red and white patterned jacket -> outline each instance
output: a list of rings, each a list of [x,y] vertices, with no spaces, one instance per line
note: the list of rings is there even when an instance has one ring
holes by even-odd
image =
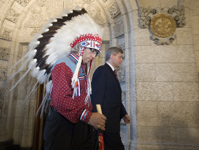
[[[80,86],[80,96],[75,96],[73,100],[73,97],[72,99],[73,91],[71,84],[71,80],[73,76],[73,73],[76,67],[77,62],[79,57],[73,53],[70,54],[70,55],[57,61],[52,69],[51,73],[52,77],[52,85],[53,85],[50,97],[51,98],[51,102],[50,106],[54,107],[61,114],[66,118],[73,123],[77,123],[80,119],[81,120],[87,123],[88,123],[92,114],[92,111],[93,107],[90,100],[90,96],[87,103],[85,103],[85,99],[87,95],[86,91],[87,79],[86,75],[85,70],[86,65],[82,64],[80,68],[79,74]]]

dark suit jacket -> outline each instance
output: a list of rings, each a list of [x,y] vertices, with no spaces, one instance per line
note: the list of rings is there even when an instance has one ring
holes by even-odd
[[[93,75],[92,84],[92,90],[91,101],[93,105],[93,112],[97,112],[96,108],[96,104],[101,104],[102,109],[102,113],[107,117],[106,123],[105,132],[118,133],[120,133],[120,121],[127,113],[121,101],[121,88],[119,82],[111,68],[108,64],[103,65],[97,68]]]

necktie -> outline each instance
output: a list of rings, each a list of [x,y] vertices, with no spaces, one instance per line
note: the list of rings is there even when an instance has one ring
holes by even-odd
[[[118,79],[116,70],[114,70],[114,73],[117,79]]]

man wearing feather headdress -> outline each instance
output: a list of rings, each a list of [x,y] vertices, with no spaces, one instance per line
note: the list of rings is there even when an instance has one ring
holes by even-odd
[[[42,112],[46,106],[47,101],[51,100],[50,106],[52,107],[44,128],[44,142],[45,140],[44,149],[47,150],[69,150],[90,149],[94,148],[93,128],[105,130],[106,117],[104,115],[97,113],[92,113],[92,106],[90,98],[91,88],[89,76],[91,66],[95,57],[100,54],[102,42],[101,40],[102,36],[102,28],[94,22],[84,9],[77,8],[74,10],[66,9],[63,14],[49,21],[43,28],[33,39],[29,45],[29,50],[23,58],[19,62],[24,59],[26,59],[26,63],[20,67],[18,71],[14,73],[12,77],[22,70],[22,68],[28,63],[28,69],[21,78],[13,87],[14,88],[22,79],[26,75],[31,72],[32,77],[37,77],[37,83],[46,84],[46,94],[39,108]],[[17,62],[14,66],[18,64]]]
[[[97,30],[100,31],[96,24],[88,24],[89,20],[86,25],[82,22],[86,17],[84,18],[85,13],[79,15],[72,19],[74,27],[77,23],[81,23],[81,26],[86,26],[78,32],[81,34],[75,38],[70,44],[72,50],[68,56],[58,59],[52,67],[51,69],[52,85],[52,90],[50,95],[51,101],[50,105],[52,109],[46,123],[44,130],[44,136],[45,144],[44,149],[49,150],[62,149],[66,150],[71,149],[71,150],[82,149],[93,149],[94,145],[93,140],[93,130],[92,126],[97,129],[99,127],[103,130],[105,130],[105,123],[106,117],[98,113],[92,113],[92,106],[90,98],[90,83],[88,75],[89,75],[91,66],[94,59],[101,51],[101,38],[97,32],[85,33],[81,33],[84,28],[86,29],[92,26],[96,26]],[[80,20],[75,18],[81,17]],[[92,18],[86,19],[88,20]]]

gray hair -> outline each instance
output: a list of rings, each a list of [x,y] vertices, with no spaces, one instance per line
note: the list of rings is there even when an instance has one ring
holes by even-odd
[[[119,53],[122,53],[123,55],[123,53],[122,49],[121,49],[117,47],[111,47],[107,50],[106,54],[106,58],[105,58],[107,62],[110,58],[111,54],[116,55]]]
[[[79,51],[80,43],[76,44],[71,50],[71,52],[76,53],[80,52]]]

